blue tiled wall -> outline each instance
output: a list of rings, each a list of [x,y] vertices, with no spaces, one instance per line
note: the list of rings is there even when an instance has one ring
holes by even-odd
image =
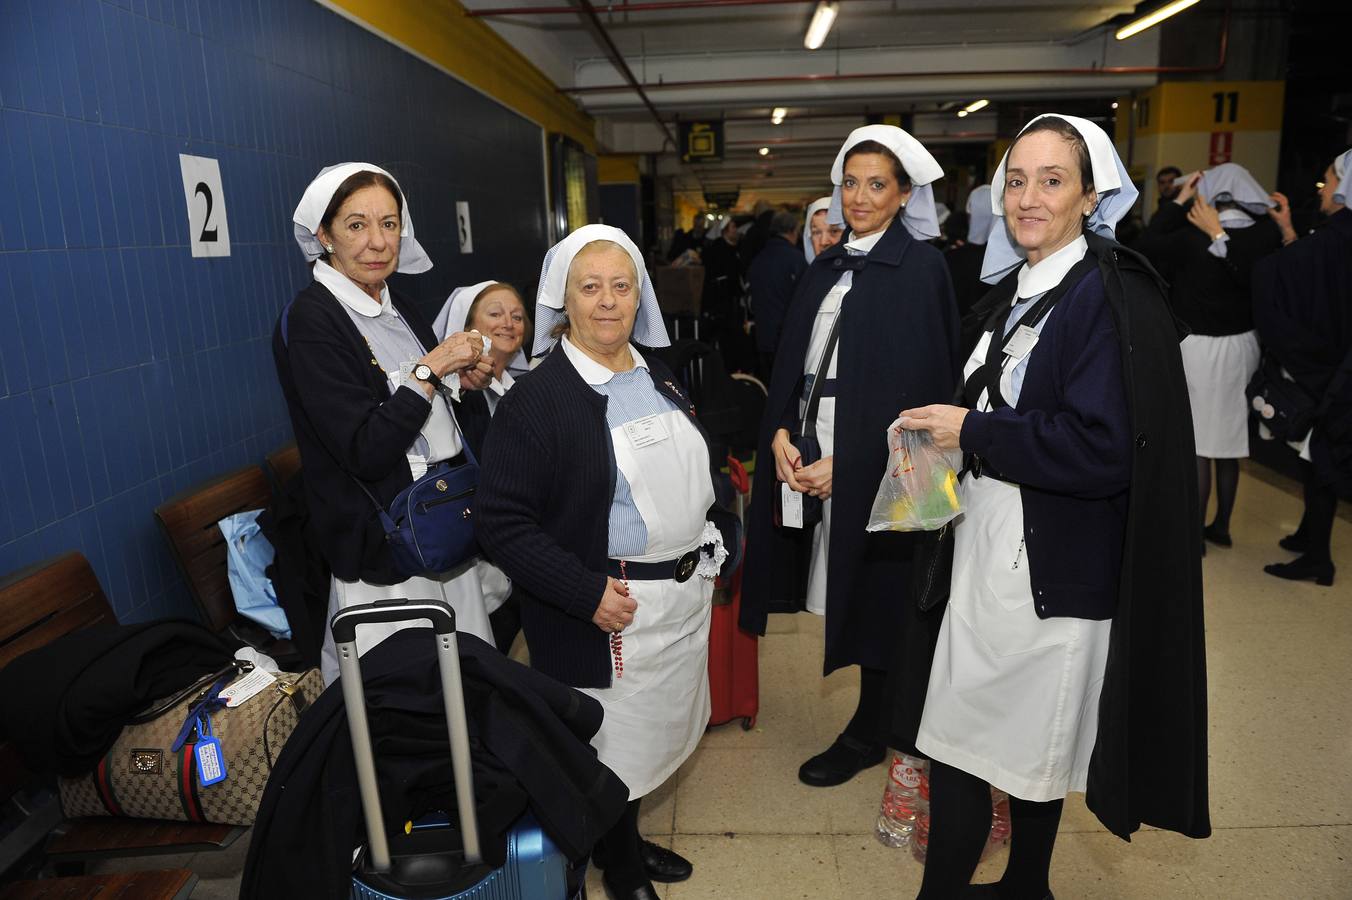
[[[269,347],[277,311],[309,278],[291,235],[290,214],[306,185],[322,165],[356,158],[382,164],[398,177],[408,196],[418,236],[436,263],[433,271],[397,282],[431,313],[453,287],[491,277],[513,281],[531,296],[546,243],[541,131],[537,126],[309,0],[0,0],[0,503],[0,574],[73,548],[89,556],[122,621],[192,613],[192,605],[152,516],[153,507],[180,490],[261,457],[292,438]],[[233,254],[226,259],[192,259],[178,161],[181,152],[220,160]],[[461,256],[454,228],[455,200],[470,200],[476,253]]]

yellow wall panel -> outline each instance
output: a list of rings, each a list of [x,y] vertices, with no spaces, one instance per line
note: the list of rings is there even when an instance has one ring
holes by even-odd
[[[641,179],[641,175],[638,154],[625,154],[623,155],[598,155],[597,160],[597,175],[598,183],[604,184],[617,183],[638,183]]]
[[[1135,101],[1136,132],[1137,136],[1173,132],[1230,131],[1262,131],[1281,130],[1285,83],[1280,81],[1235,81],[1231,82],[1165,82],[1143,93]]]

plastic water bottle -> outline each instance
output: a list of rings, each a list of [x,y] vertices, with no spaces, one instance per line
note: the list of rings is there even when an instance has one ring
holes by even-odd
[[[881,844],[892,847],[905,847],[910,840],[915,824],[919,804],[920,790],[927,780],[924,761],[904,753],[899,752],[894,754],[889,770],[876,827],[876,835]]]
[[[992,826],[984,856],[992,854],[1008,845],[1011,833],[1010,804],[1009,796],[1003,791],[993,788],[992,793],[993,808],[992,815]]]

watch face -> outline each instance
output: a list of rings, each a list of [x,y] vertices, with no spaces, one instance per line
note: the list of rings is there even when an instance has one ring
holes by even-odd
[[[428,380],[433,372],[427,364],[421,364],[416,367],[414,371],[414,376],[420,380]]]

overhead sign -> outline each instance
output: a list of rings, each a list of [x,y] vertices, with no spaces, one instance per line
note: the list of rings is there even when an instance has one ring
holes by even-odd
[[[230,243],[225,201],[218,159],[180,154],[181,174],[188,216],[191,256],[196,257],[224,257],[230,255]]]
[[[723,126],[722,121],[695,122],[680,121],[678,125],[678,133],[682,162],[722,161],[724,143]]]

